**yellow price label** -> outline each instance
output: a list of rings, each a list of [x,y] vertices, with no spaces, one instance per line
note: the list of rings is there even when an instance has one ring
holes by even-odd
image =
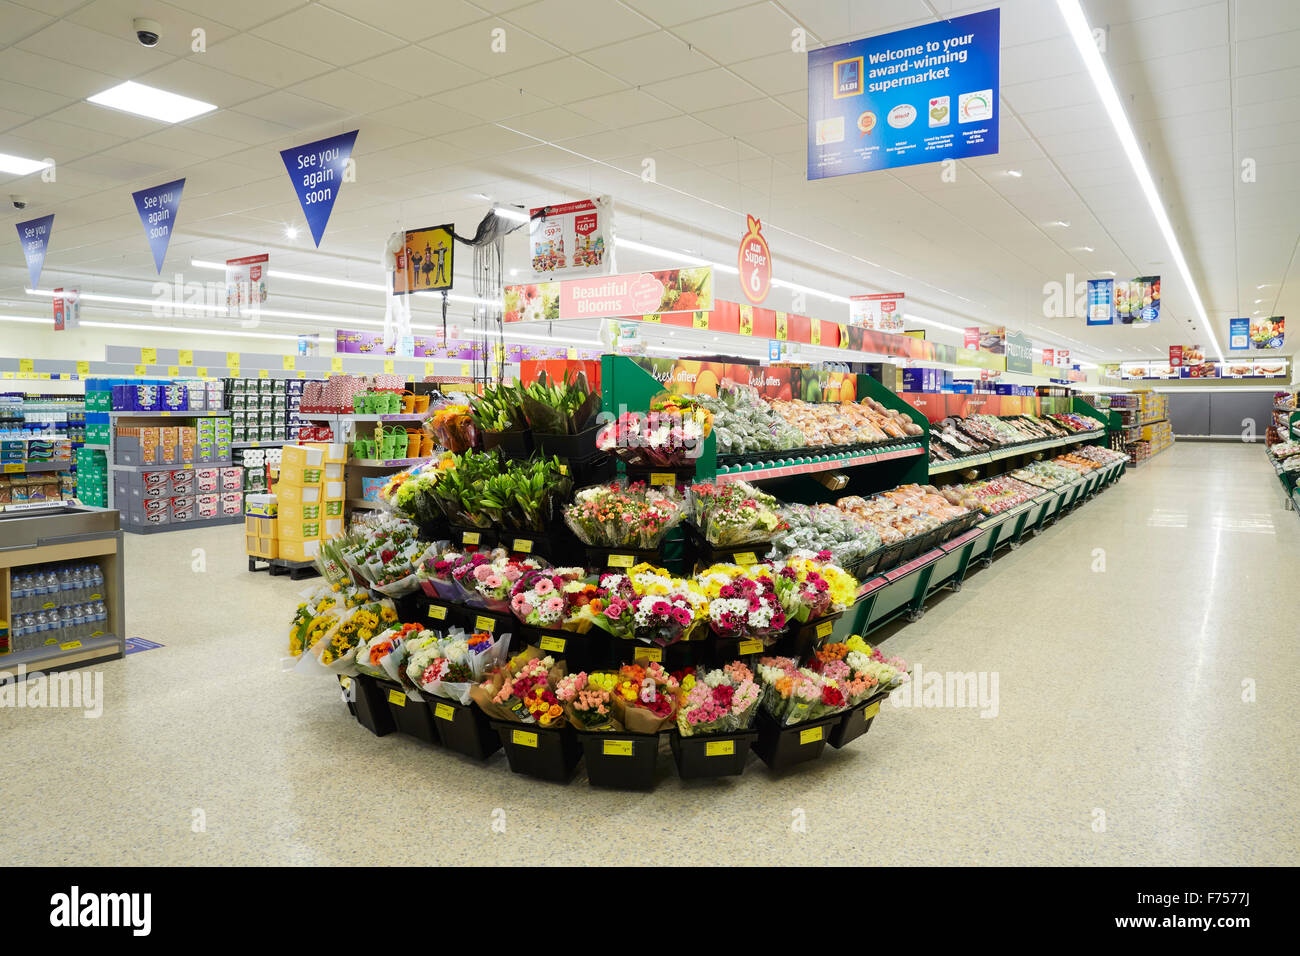
[[[9,474],[25,472],[25,467],[24,463],[4,463],[4,473]]]
[[[784,312],[776,312],[776,336],[778,340],[787,340],[788,336],[788,315]]]
[[[753,332],[753,307],[748,305],[741,305],[739,308],[739,334],[747,336],[752,336]]]
[[[609,554],[607,563],[609,567],[630,568],[634,565],[634,559],[633,555],[625,554]]]
[[[821,321],[817,319],[810,319],[810,345],[821,345]]]
[[[539,643],[540,650],[551,651],[562,653],[565,651],[566,643],[566,639],[550,636],[546,636],[541,639]]]
[[[76,368],[77,374],[83,376],[89,374],[89,361],[76,361]]]
[[[261,369],[258,374],[259,378],[265,379],[270,377],[269,370]]]
[[[735,752],[734,740],[724,740],[722,741],[710,741],[706,742],[705,753],[705,757],[732,756]]]
[[[567,358],[570,360],[577,360],[579,357],[578,350],[575,346],[570,346],[567,350]]]
[[[661,648],[638,648],[634,655],[634,660],[643,660],[647,662],[662,662],[663,658],[663,653]]]
[[[460,373],[463,376],[470,376],[472,373],[472,369],[470,363],[462,363]]]
[[[830,620],[821,622],[817,625],[816,632],[818,638],[825,638],[831,634],[834,626],[834,621]]]
[[[40,372],[42,373],[37,373],[40,380],[47,380],[51,379],[51,373],[45,372]]]
[[[464,532],[462,538],[463,544],[470,545],[476,545],[480,543],[480,534],[477,532]]]
[[[304,380],[307,376],[306,370],[299,370],[297,373],[297,377]]]
[[[633,748],[634,742],[631,740],[603,740],[602,754],[608,756],[625,756],[629,757],[633,755]]]
[[[240,353],[236,352],[227,352],[226,361],[227,367],[238,370],[241,364]]]
[[[82,642],[78,640],[76,641],[67,642],[59,644],[60,650],[65,651],[74,650],[82,647]]]
[[[435,704],[435,717],[448,721],[454,721],[455,717],[455,710],[450,704],[442,703]]]
[[[642,320],[648,323],[661,324],[661,318],[659,314],[647,314],[642,316]]]
[[[395,369],[395,365],[393,360],[389,359],[384,361],[384,373],[393,373]]]
[[[435,363],[432,361],[425,361],[424,374],[427,376],[433,376],[435,373]]]
[[[692,315],[692,324],[694,329],[703,329],[707,330],[709,326],[709,313],[705,312],[694,312]]]
[[[136,364],[134,367],[134,371],[135,375],[140,376],[144,376],[146,373],[146,366],[142,364]]]
[[[19,371],[23,373],[31,373],[34,369],[34,363],[33,359],[27,358],[19,358]]]
[[[405,707],[407,699],[406,694],[400,690],[393,689],[388,691],[388,702],[394,706]]]
[[[193,350],[183,349],[178,351],[178,364],[182,366],[194,366]]]
[[[15,373],[12,371],[5,371],[2,373],[0,373],[0,377],[11,380],[15,378]]]
[[[170,417],[172,413],[170,410],[165,410],[158,413],[162,417]]]
[[[494,632],[496,624],[496,619],[492,617],[483,615],[478,615],[475,620],[475,629],[481,631]]]
[[[764,648],[762,641],[755,639],[746,639],[738,643],[737,652],[740,655],[748,655],[762,652]]]
[[[751,552],[742,552],[734,555],[734,559],[736,564],[744,566],[752,565],[757,563],[757,558],[755,553]]]
[[[208,369],[205,367],[196,367],[195,373],[198,377],[207,378],[208,374]]]
[[[863,710],[863,718],[868,720],[872,719],[878,715],[881,701],[877,701]]]
[[[178,376],[180,372],[179,366],[172,365],[167,367],[167,374],[173,377]]]
[[[295,370],[296,366],[296,357],[291,355],[286,355],[282,357],[282,370]]]
[[[331,372],[343,372],[343,358],[336,356],[331,359]]]
[[[157,364],[157,348],[145,347],[140,348],[140,362],[147,365]]]
[[[528,539],[514,539],[512,550],[520,553],[527,554],[531,553],[533,548],[533,541]]]
[[[536,733],[516,729],[512,731],[512,743],[518,746],[533,748],[537,748],[538,744],[538,738]]]
[[[652,472],[650,476],[650,486],[670,486],[675,487],[676,483],[676,477],[674,473]]]
[[[447,607],[440,605],[430,605],[428,611],[428,617],[437,620],[445,620],[447,616]]]
[[[817,742],[823,739],[823,726],[810,728],[800,731],[800,745],[804,745]]]
[[[339,678],[340,684],[345,690],[351,687],[352,680],[351,677],[342,675]]]

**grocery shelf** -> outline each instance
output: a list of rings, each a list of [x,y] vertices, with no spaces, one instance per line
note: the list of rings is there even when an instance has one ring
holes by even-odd
[[[1106,433],[1104,429],[1087,432],[1082,432],[1063,438],[1052,439],[1012,446],[959,459],[931,464],[929,471],[930,475],[940,474],[978,466],[1015,456],[1049,449],[1103,437]]]
[[[1168,420],[1164,416],[1158,418],[1148,419],[1140,421],[1139,425],[1144,426]]]
[[[359,459],[349,458],[346,463],[349,466],[381,468],[404,468],[428,460],[427,458],[411,458],[384,460],[376,459]]]
[[[65,461],[29,462],[7,462],[0,466],[0,473],[9,474],[25,474],[64,471],[71,469],[74,463],[70,460]]]
[[[754,481],[856,467],[892,460],[912,457],[926,453],[920,445],[899,448],[894,448],[876,453],[858,454],[824,460],[758,467],[733,466],[736,470],[719,469],[715,481],[720,484],[744,481]]]
[[[421,422],[428,418],[428,413],[365,414],[361,413],[312,413],[299,410],[297,417],[314,421],[321,421],[340,422],[344,421],[365,422]]]
[[[11,671],[21,666],[30,671],[36,668],[46,669],[74,664],[81,664],[104,658],[121,656],[122,642],[111,633],[96,637],[79,639],[18,651],[12,651],[0,657],[0,668]]]
[[[147,418],[166,417],[177,417],[181,418],[198,417],[226,417],[230,416],[230,410],[164,410],[140,411],[110,410],[107,414],[120,417],[143,417]]]
[[[137,472],[168,470],[191,470],[200,468],[229,467],[233,466],[233,461],[229,459],[214,461],[186,462],[176,463],[154,463],[139,465],[128,465],[113,463],[108,463],[111,469],[122,471]]]
[[[222,525],[241,524],[245,521],[244,514],[230,516],[222,515],[206,518],[197,518],[186,521],[153,525],[123,524],[122,531],[129,533],[142,534],[151,534],[177,530],[212,527]]]
[[[349,498],[345,499],[346,505],[350,508],[361,510],[385,510],[380,503],[360,498]]]
[[[248,448],[271,447],[279,447],[288,444],[294,444],[297,442],[292,439],[281,439],[277,440],[247,441],[235,441],[230,443],[230,448]]]

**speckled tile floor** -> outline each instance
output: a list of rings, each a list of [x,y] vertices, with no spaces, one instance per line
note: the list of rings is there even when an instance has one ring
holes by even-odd
[[[1295,864],[1300,854],[1300,745],[1289,678],[1300,665],[1296,636],[1300,517],[1283,509],[1280,489],[1260,447],[1179,443],[1040,535],[938,599],[918,623],[889,628],[886,647],[930,671],[997,673],[997,716],[969,707],[885,707],[868,735],[797,773],[774,779],[753,757],[745,776],[717,782],[681,782],[663,753],[659,788],[645,795],[592,790],[582,774],[566,788],[511,775],[500,753],[482,766],[395,734],[376,739],[350,719],[330,682],[284,671],[282,632],[303,583],[247,572],[238,527],[127,537],[129,633],[167,645],[103,666],[105,699],[102,718],[65,710],[0,710],[0,742],[8,764],[0,826],[6,861],[19,864],[677,863]],[[1255,681],[1257,702],[1243,702],[1243,681]],[[505,833],[492,832],[493,810],[504,811]]]

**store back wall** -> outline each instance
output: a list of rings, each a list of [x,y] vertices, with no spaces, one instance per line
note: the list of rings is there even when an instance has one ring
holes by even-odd
[[[1228,390],[1216,392],[1169,392],[1169,416],[1173,433],[1178,437],[1226,437],[1261,441],[1272,418],[1272,392]]]

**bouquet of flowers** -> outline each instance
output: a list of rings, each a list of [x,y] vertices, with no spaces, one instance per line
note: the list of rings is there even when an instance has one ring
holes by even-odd
[[[688,674],[681,677],[679,689],[679,708],[676,721],[681,736],[701,734],[730,733],[746,729],[752,724],[761,692],[750,669],[741,662],[735,661],[720,669],[698,674]]]
[[[436,696],[452,699],[464,704],[469,704],[471,687],[480,682],[490,670],[500,666],[504,660],[509,641],[508,636],[496,639],[488,632],[466,633],[458,628],[452,628],[447,636],[422,643],[409,654],[405,662],[406,677],[420,689]]]
[[[563,718],[564,710],[554,690],[565,675],[564,667],[549,656],[544,656],[534,648],[528,648],[504,665],[488,672],[483,680],[470,688],[470,696],[487,715],[500,719],[551,727]]]
[[[853,703],[871,696],[888,693],[910,680],[910,665],[900,656],[886,657],[877,649],[873,649],[859,635],[853,635],[843,646],[845,650],[844,660],[851,677],[845,689],[853,696]]]
[[[461,552],[438,549],[431,549],[425,556],[416,569],[417,576],[420,586],[424,593],[432,597],[440,597],[446,600],[458,601],[462,598],[459,587],[452,576],[457,560],[462,557]]]
[[[467,601],[474,591],[476,581],[474,574],[479,567],[492,564],[495,560],[506,557],[506,552],[502,549],[495,549],[491,552],[471,551],[462,552],[450,559],[450,575],[457,592],[454,600]]]
[[[768,647],[780,637],[787,624],[787,615],[778,596],[772,564],[759,564],[748,566],[717,564],[699,573],[696,579],[708,600],[707,613],[709,624],[714,633],[723,638],[760,639]]]
[[[391,600],[386,598],[378,601],[371,601],[344,609],[329,630],[321,636],[307,653],[301,654],[298,669],[313,670],[322,667],[334,673],[345,674],[355,673],[354,661],[359,643],[368,642],[397,623],[398,616]]]
[[[713,414],[693,397],[664,392],[652,398],[649,413],[626,412],[597,432],[596,442],[599,449],[614,455],[627,464],[637,466],[672,467],[689,464],[699,457],[704,440],[711,433]]]
[[[455,458],[450,454],[444,454],[412,468],[393,475],[380,492],[380,501],[387,504],[398,515],[409,519],[422,526],[430,525],[444,518],[444,512],[433,493],[442,473],[455,465]]]
[[[306,593],[305,598],[297,607],[289,630],[289,652],[291,656],[297,657],[310,648],[337,623],[340,614],[370,600],[368,593],[349,584],[334,584],[317,587]]]
[[[427,544],[419,540],[418,526],[408,520],[383,513],[374,513],[372,517],[355,522],[352,529],[340,538],[322,544],[322,550],[328,549],[372,587],[391,597],[398,597],[416,590],[419,586],[416,568],[429,549]]]
[[[780,724],[789,725],[818,719],[848,708],[849,702],[839,679],[827,676],[809,667],[800,668],[794,659],[785,657],[767,657],[759,659],[758,676],[763,692],[761,702],[763,709]]]
[[[829,552],[819,552],[814,558],[797,554],[776,565],[775,583],[780,602],[789,618],[802,623],[842,611],[856,601],[857,581],[840,567],[829,562]]]
[[[391,679],[383,666],[384,659],[408,639],[420,634],[422,629],[420,624],[407,623],[388,629],[368,640],[359,641],[354,661],[357,672],[383,680]]]
[[[465,590],[465,601],[471,605],[499,612],[510,612],[512,591],[525,572],[539,570],[543,564],[539,559],[531,557],[512,557],[498,548],[490,563],[477,563],[461,582]]]
[[[706,617],[707,599],[695,581],[674,577],[662,568],[643,563],[633,567],[626,575],[610,573],[600,577],[599,587],[606,592],[604,599],[592,603],[578,613],[619,639],[642,641],[662,647],[690,637],[694,629]]]
[[[539,568],[526,570],[515,583],[511,591],[510,609],[521,622],[536,627],[584,632],[591,627],[591,620],[579,616],[580,608],[599,598],[600,589],[586,581],[586,571],[581,567],[566,568]]]
[[[598,672],[590,674],[581,672],[561,678],[556,689],[556,695],[563,705],[571,724],[580,730],[589,731],[620,730],[620,726],[613,716],[612,696],[619,681],[618,676],[608,672]]]
[[[588,487],[577,492],[572,503],[563,509],[566,523],[584,544],[597,547],[645,549],[658,547],[668,531],[682,521],[685,514],[684,502],[674,489],[648,486],[640,481],[625,485],[617,483]]]
[[[771,541],[774,535],[785,527],[779,511],[780,504],[776,499],[744,482],[726,484],[697,484],[690,487],[689,494],[694,521],[707,541],[716,548]]]
[[[625,665],[618,671],[616,684],[611,694],[611,701],[615,717],[629,731],[635,733],[654,734],[671,725],[675,717],[679,684],[659,663],[653,662],[645,666],[635,664]]]
[[[474,447],[478,442],[478,430],[468,404],[453,402],[441,406],[434,410],[426,425],[442,447],[454,453],[461,453]]]

